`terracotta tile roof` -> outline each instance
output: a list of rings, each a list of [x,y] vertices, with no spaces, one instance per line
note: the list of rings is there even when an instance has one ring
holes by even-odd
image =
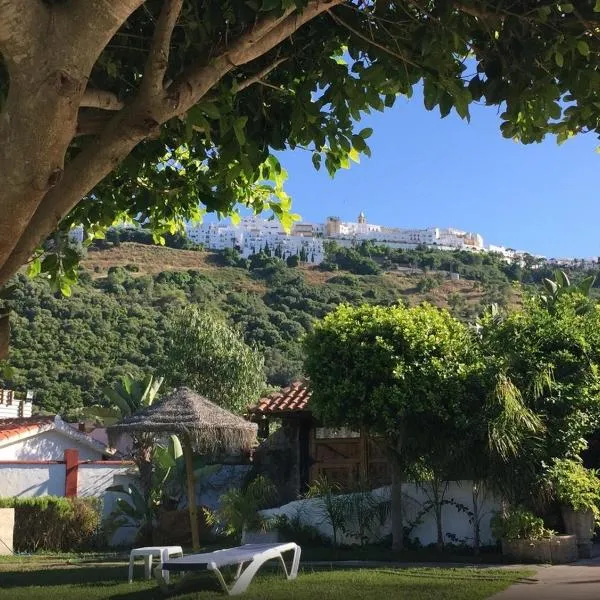
[[[53,425],[54,421],[54,417],[33,417],[29,418],[14,418],[0,419],[0,441],[6,440],[23,434],[28,432],[32,432],[47,428]]]
[[[307,387],[306,383],[302,381],[296,381],[289,386],[284,388],[278,392],[275,392],[259,400],[257,404],[249,409],[249,412],[253,414],[268,414],[298,412],[308,411],[308,404],[311,394]]]

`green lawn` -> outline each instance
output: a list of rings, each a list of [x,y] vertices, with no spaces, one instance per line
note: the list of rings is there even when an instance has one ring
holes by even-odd
[[[360,600],[396,598],[411,600],[482,600],[507,587],[517,579],[528,576],[531,572],[508,569],[479,569],[466,567],[453,569],[435,568],[412,568],[402,569],[386,568],[355,570],[303,570],[296,581],[288,582],[273,571],[257,576],[244,597],[248,600]],[[102,599],[127,600],[147,600],[165,598],[154,582],[141,581],[142,567],[136,569],[137,580],[130,586],[127,582],[127,563],[106,563],[93,565],[83,562],[71,564],[49,558],[45,560],[14,560],[0,565],[0,598],[8,600],[98,600]],[[170,597],[180,600],[211,600],[224,598],[212,576],[204,574]]]

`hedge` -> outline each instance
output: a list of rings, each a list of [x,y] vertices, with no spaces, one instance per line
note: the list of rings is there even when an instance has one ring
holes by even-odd
[[[39,550],[58,551],[71,551],[93,546],[97,541],[101,522],[100,509],[100,500],[96,498],[70,498],[49,496],[27,498],[0,498],[0,508],[15,508],[15,523],[13,543],[15,551],[35,551]]]

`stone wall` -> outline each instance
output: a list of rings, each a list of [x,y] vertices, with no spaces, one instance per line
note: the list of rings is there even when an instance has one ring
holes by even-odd
[[[257,449],[254,456],[254,467],[257,473],[269,478],[276,486],[279,492],[279,502],[283,504],[296,499],[301,491],[300,461],[299,450],[300,446],[299,441],[300,426],[299,421],[284,421],[280,428],[268,437]]]

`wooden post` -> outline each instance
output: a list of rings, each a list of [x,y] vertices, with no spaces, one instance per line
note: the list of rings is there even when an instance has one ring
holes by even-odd
[[[183,450],[186,470],[186,474],[188,498],[191,531],[192,537],[192,547],[196,553],[200,547],[199,541],[196,499],[195,483],[193,463],[193,452],[189,436],[183,436]]]
[[[65,497],[77,497],[78,491],[78,477],[79,455],[77,449],[67,449],[64,451],[65,473]]]
[[[360,440],[359,469],[359,483],[362,485],[366,485],[369,480],[369,471],[368,466],[369,462],[368,449],[368,439],[367,434],[364,428],[360,428]]]

